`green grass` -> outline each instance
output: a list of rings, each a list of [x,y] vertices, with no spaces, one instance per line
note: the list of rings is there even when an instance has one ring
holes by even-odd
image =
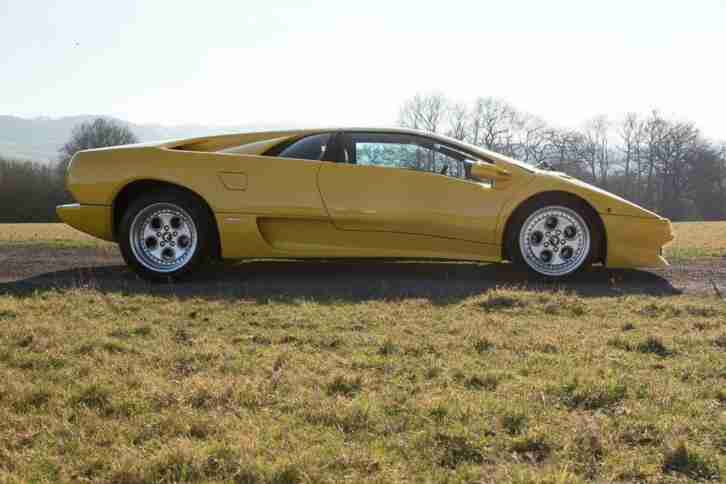
[[[275,483],[347,481],[354,482],[680,482],[724,479],[726,466],[726,302],[705,296],[588,298],[563,293],[499,289],[448,304],[440,299],[374,299],[365,301],[317,299],[242,299],[229,294],[200,298],[104,293],[91,288],[0,297],[0,482],[266,482]]]

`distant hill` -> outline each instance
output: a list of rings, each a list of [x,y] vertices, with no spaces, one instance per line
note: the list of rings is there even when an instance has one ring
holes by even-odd
[[[30,119],[6,115],[0,115],[0,157],[11,159],[24,159],[42,162],[56,161],[58,154],[58,150],[70,137],[73,127],[83,122],[97,118],[100,115],[82,115],[57,118],[38,117]],[[136,124],[112,118],[128,124],[141,141],[148,141],[198,136],[264,129],[277,129],[281,126],[245,125],[217,127],[198,125],[187,125],[165,126],[157,124]]]

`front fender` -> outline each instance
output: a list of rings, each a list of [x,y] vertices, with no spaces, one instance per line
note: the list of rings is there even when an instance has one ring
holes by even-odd
[[[506,223],[518,207],[532,197],[550,192],[562,192],[577,196],[590,205],[601,218],[605,232],[606,242],[606,265],[613,268],[662,266],[667,264],[661,253],[661,248],[673,239],[673,230],[669,221],[653,212],[597,187],[565,175],[538,170],[524,189],[517,192],[503,207],[498,221],[497,234],[498,240],[504,241]]]

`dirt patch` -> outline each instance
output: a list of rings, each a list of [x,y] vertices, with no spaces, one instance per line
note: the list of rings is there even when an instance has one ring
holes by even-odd
[[[21,245],[0,245],[0,283],[19,282],[30,279],[51,278],[58,277],[60,282],[68,282],[67,278],[72,275],[68,272],[73,270],[77,275],[102,267],[124,264],[116,247],[61,247],[34,243]]]
[[[715,285],[725,297],[726,295],[726,257],[714,257],[712,258],[682,260],[673,260],[669,267],[652,271],[672,282],[673,286],[678,288],[684,292],[695,294],[700,293],[708,293],[715,294],[713,286]]]
[[[726,258],[716,258],[674,261],[670,267],[657,270],[611,270],[595,267],[561,283],[553,283],[532,277],[527,273],[508,264],[480,264],[449,262],[397,262],[373,260],[337,261],[254,261],[213,265],[185,283],[152,285],[138,279],[124,264],[117,250],[105,247],[63,248],[34,244],[0,246],[0,294],[90,286],[109,291],[140,292],[172,292],[179,296],[215,298],[220,297],[280,298],[311,297],[338,299],[425,298],[444,301],[463,298],[499,286],[510,286],[549,290],[563,289],[587,296],[599,296],[633,294],[672,295],[683,293],[696,294],[714,294],[712,280],[726,296]]]

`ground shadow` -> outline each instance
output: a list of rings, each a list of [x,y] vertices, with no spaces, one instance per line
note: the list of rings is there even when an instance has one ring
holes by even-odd
[[[356,301],[394,299],[425,298],[436,304],[448,304],[501,286],[544,291],[565,290],[585,297],[620,296],[628,294],[643,294],[663,296],[681,294],[667,279],[651,272],[636,270],[610,270],[596,266],[557,284],[534,276],[509,264],[484,264],[445,262],[400,262],[362,260],[358,261],[254,261],[210,266],[186,282],[152,284],[138,279],[127,267],[118,265],[87,267],[48,272],[0,284],[0,294],[10,294],[22,297],[42,291],[92,287],[103,292],[130,294],[149,294],[181,298],[226,299],[252,299],[262,302],[270,300],[311,298],[317,301]]]

